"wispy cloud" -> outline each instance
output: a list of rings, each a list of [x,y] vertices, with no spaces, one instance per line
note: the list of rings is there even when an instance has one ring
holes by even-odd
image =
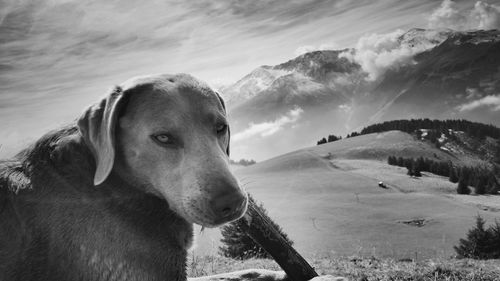
[[[339,45],[333,42],[329,42],[327,43],[323,43],[319,45],[316,46],[312,45],[306,45],[298,47],[295,51],[294,54],[297,56],[304,54],[308,52],[323,50],[334,50],[340,47],[339,46]]]
[[[492,111],[500,111],[500,95],[489,95],[482,98],[461,105],[456,108],[460,111],[469,111],[484,107],[488,108]]]
[[[485,29],[500,29],[500,6],[481,1],[477,1],[471,9],[461,9],[456,2],[449,0],[444,0],[438,8],[433,11],[429,18],[428,26],[431,28],[448,28],[456,30]]]
[[[270,122],[256,123],[258,124],[250,123],[248,128],[234,135],[232,139],[237,142],[243,140],[256,136],[261,137],[265,137],[270,136],[276,133],[282,129],[287,125],[292,124],[298,121],[303,111],[302,109],[297,107],[286,114],[275,120]]]

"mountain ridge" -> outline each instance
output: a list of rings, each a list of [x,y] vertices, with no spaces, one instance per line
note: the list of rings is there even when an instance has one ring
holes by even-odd
[[[263,151],[257,158],[247,151],[239,157],[262,159],[285,152],[285,149],[274,152],[266,151],[264,138],[271,142],[279,137],[298,138],[287,150],[295,149],[307,143],[314,143],[318,137],[327,133],[346,134],[350,131],[378,122],[404,118],[469,119],[475,121],[500,125],[497,111],[490,100],[500,98],[500,32],[496,30],[459,32],[451,30],[412,29],[397,34],[385,41],[378,37],[374,46],[358,45],[359,49],[326,50],[309,52],[274,66],[262,65],[232,85],[221,90],[227,102],[234,133],[251,129],[252,124],[271,124],[287,115],[293,109],[300,108],[303,112],[293,125],[282,126],[272,134],[254,137],[262,140],[253,140],[247,145]],[[363,59],[376,51],[379,59],[385,59],[393,64],[382,68],[377,76],[371,76]],[[284,132],[289,129],[296,132]],[[316,128],[307,128],[312,125]]]

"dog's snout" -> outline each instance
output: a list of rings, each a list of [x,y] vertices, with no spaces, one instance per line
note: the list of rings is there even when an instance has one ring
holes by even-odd
[[[220,218],[224,218],[233,219],[242,215],[247,203],[247,199],[246,195],[242,192],[238,190],[239,191],[233,191],[217,196],[212,202],[212,207],[215,214],[217,216]]]

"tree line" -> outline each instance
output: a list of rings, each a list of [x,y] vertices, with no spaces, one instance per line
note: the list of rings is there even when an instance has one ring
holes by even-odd
[[[432,120],[427,118],[425,119],[397,120],[389,121],[368,126],[362,129],[357,135],[362,135],[366,134],[383,132],[393,130],[398,130],[409,133],[412,133],[419,129],[428,129],[437,131],[446,134],[448,133],[450,129],[454,131],[462,131],[472,137],[483,139],[487,136],[496,139],[500,139],[500,129],[490,124],[489,125],[461,119],[438,120],[436,119]]]
[[[418,177],[422,176],[421,171],[429,172],[446,177],[448,177],[450,182],[457,183],[457,194],[471,194],[470,186],[474,187],[475,194],[497,194],[500,189],[500,187],[493,170],[484,168],[461,166],[460,167],[455,165],[450,161],[434,161],[434,160],[422,157],[416,158],[407,158],[392,156],[388,157],[388,164],[402,167],[406,167],[408,171],[408,175]]]
[[[340,136],[333,135],[329,135],[328,138],[323,138],[317,142],[317,145],[320,145],[325,143],[337,141],[342,139],[342,137]]]
[[[420,129],[424,129],[433,130],[433,133],[438,135],[429,137],[434,140],[436,136],[439,138],[440,134],[450,135],[450,130],[457,131],[462,131],[472,137],[483,139],[487,136],[496,139],[500,139],[500,129],[490,124],[483,124],[462,119],[434,120],[426,118],[425,119],[395,120],[371,125],[364,128],[359,132],[353,132],[347,135],[346,138],[354,137],[367,134],[384,132],[393,130],[397,130],[409,133],[414,133]],[[323,138],[317,143],[320,144],[327,143],[331,136],[327,138]],[[336,137],[337,140],[342,138],[340,137]]]

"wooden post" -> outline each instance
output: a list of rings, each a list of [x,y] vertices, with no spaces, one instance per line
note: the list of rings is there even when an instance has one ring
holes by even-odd
[[[318,276],[314,269],[307,262],[283,237],[275,227],[270,222],[266,215],[261,214],[254,201],[250,197],[248,208],[246,214],[240,220],[240,225],[248,234],[251,238],[270,254],[285,272],[290,280],[297,281],[306,281]]]

